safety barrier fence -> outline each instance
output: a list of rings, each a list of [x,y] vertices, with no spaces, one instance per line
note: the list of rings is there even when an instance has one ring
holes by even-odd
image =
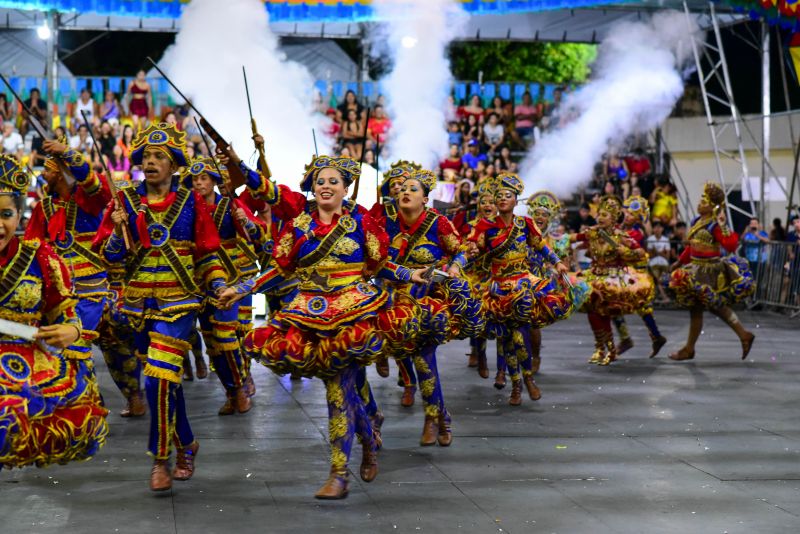
[[[800,315],[800,243],[792,243],[771,241],[766,243],[758,243],[758,255],[751,252],[750,257],[755,257],[757,261],[748,261],[756,279],[757,287],[751,303],[755,304],[784,308],[791,310],[793,316]]]

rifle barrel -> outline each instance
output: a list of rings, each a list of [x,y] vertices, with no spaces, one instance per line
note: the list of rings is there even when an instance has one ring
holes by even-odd
[[[243,74],[245,88],[249,114],[251,121],[253,120],[253,114],[252,110],[250,97],[248,84],[245,66],[242,66],[242,70]]]
[[[168,83],[179,95],[195,113],[201,117],[204,117],[199,111],[185,95],[181,91],[172,81],[161,69],[152,58],[148,56],[147,59]]]

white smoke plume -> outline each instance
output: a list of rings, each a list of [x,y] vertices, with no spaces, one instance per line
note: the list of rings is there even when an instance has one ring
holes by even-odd
[[[594,167],[609,147],[620,144],[628,135],[646,132],[656,127],[666,119],[683,92],[682,69],[691,54],[691,36],[700,30],[695,26],[690,27],[684,14],[675,11],[655,14],[648,22],[621,23],[610,29],[607,37],[601,44],[590,82],[565,98],[559,109],[561,117],[567,117],[566,124],[544,135],[521,164],[521,173],[527,193],[546,188],[558,195],[567,196],[591,180]]]
[[[265,137],[267,161],[276,181],[297,188],[304,169],[314,153],[312,128],[316,128],[316,136],[320,154],[330,154],[331,143],[325,134],[327,119],[313,112],[313,80],[304,66],[287,60],[280,50],[278,38],[270,30],[267,13],[261,0],[193,0],[182,9],[181,26],[174,44],[166,52],[160,66],[220,134],[229,141],[242,159],[255,169],[254,150],[241,66],[246,68],[253,112],[260,134]]]
[[[389,161],[400,159],[413,160],[432,170],[448,155],[448,139],[446,127],[445,109],[452,82],[449,60],[446,55],[447,46],[460,31],[468,17],[456,0],[375,0],[372,5],[377,17],[385,22],[372,36],[373,48],[389,54],[394,64],[393,71],[383,80],[387,109],[392,122],[388,147],[390,151]]]

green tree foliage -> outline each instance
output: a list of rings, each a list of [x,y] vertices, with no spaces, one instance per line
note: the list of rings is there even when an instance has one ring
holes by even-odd
[[[591,72],[590,65],[596,57],[597,49],[595,45],[569,43],[523,42],[491,41],[493,42],[465,42],[453,43],[450,48],[450,56],[454,78],[462,80],[477,80],[479,71],[483,71],[483,81],[524,81],[565,84],[584,82]]]

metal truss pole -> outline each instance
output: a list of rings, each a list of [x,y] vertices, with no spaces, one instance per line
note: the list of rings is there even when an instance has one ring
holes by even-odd
[[[719,23],[713,2],[709,2],[709,14],[714,36],[706,41],[705,36],[692,39],[692,49],[700,84],[701,91],[713,148],[718,180],[727,197],[743,179],[749,195],[750,212],[744,210],[727,202],[727,217],[731,220],[731,209],[753,218],[756,211],[754,202],[755,194],[750,185],[749,172],[741,131],[742,119],[734,101],[732,87],[722,41]],[[719,139],[732,125],[738,151],[732,152],[719,147]],[[738,162],[741,169],[740,175],[732,180],[725,175],[722,157]],[[717,123],[711,113],[711,101],[717,102],[729,111],[730,119]],[[710,84],[714,78],[721,87],[722,93],[718,94],[711,91]],[[688,24],[693,27],[690,10],[685,0],[684,9]],[[707,70],[703,68],[702,57],[707,59],[710,66]]]

